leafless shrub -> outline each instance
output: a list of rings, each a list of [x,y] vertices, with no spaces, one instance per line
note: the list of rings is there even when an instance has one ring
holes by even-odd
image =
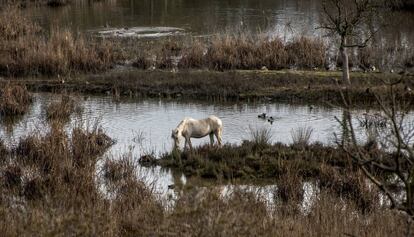
[[[344,92],[342,94],[345,113],[344,119],[341,120],[337,118],[337,120],[344,130],[350,131],[348,136],[349,142],[345,143],[337,141],[340,146],[353,160],[361,169],[366,176],[385,194],[390,203],[390,207],[405,212],[412,218],[414,215],[414,194],[412,191],[412,182],[414,158],[413,144],[414,130],[413,124],[407,120],[408,113],[413,101],[404,99],[397,100],[398,93],[396,87],[403,82],[401,80],[389,82],[384,82],[388,89],[388,94],[384,96],[375,95],[379,106],[384,117],[390,126],[384,128],[376,126],[369,128],[374,130],[375,140],[369,136],[365,139],[356,135],[356,131],[352,122],[351,111],[352,105]],[[378,172],[392,174],[397,178],[404,191],[404,198],[397,198],[395,193],[392,191],[393,184],[382,176],[378,175]],[[392,156],[385,156],[379,152],[379,149],[392,150],[393,152]]]

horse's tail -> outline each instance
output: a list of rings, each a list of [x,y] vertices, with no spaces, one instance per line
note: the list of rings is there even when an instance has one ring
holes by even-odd
[[[219,146],[223,145],[222,144],[222,140],[223,126],[222,122],[219,118],[218,120],[218,129],[217,127],[218,138],[217,138]]]

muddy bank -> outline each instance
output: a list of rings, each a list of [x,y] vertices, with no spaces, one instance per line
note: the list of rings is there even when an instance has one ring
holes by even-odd
[[[17,78],[11,80],[3,78],[0,83],[5,84],[10,81],[25,84],[31,91],[48,92],[75,92],[112,95],[117,98],[124,96],[135,97],[179,98],[221,100],[256,100],[290,102],[303,102],[327,104],[341,104],[340,90],[344,89],[340,84],[341,72],[295,71],[234,71],[220,72],[200,70],[181,71],[177,72],[163,71],[133,70],[120,70],[120,71],[96,75],[86,75],[75,77],[45,78]],[[382,80],[398,80],[402,77],[397,74],[363,73],[351,73],[352,85],[348,91],[355,104],[362,105],[375,104],[375,99],[374,93],[383,94],[387,91]],[[399,88],[401,97],[409,99],[414,97],[410,90],[414,86],[410,78],[406,76],[404,81]]]

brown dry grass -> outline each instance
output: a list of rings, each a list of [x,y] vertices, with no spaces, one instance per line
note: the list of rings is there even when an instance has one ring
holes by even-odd
[[[287,63],[289,65],[293,65],[299,68],[308,68],[312,69],[316,67],[317,68],[323,69],[325,64],[325,60],[327,47],[321,39],[313,39],[302,37],[294,39],[294,41],[286,45],[286,51],[288,56]]]
[[[0,74],[8,76],[35,75],[61,75],[80,72],[97,72],[111,68],[122,56],[120,52],[115,50],[115,47],[112,42],[93,38],[88,38],[82,35],[76,35],[69,31],[64,29],[52,29],[50,33],[43,33],[41,28],[35,23],[27,19],[19,9],[15,7],[7,7],[0,12],[0,27],[1,37],[0,46]]]
[[[146,68],[149,63],[149,58],[154,55],[157,59],[153,63],[156,68],[163,69],[177,67],[185,69],[196,68],[202,68],[216,70],[249,69],[260,69],[264,67],[268,69],[280,69],[294,67],[308,69],[312,69],[315,67],[323,68],[325,63],[326,45],[319,39],[312,39],[303,37],[295,39],[291,42],[283,43],[281,39],[271,39],[264,37],[245,34],[226,34],[215,36],[206,40],[192,39],[185,43],[181,43],[169,40],[163,41],[151,49],[147,49],[147,57],[139,56],[133,65],[139,68]],[[177,65],[173,64],[172,56],[182,56]]]
[[[8,83],[0,89],[0,114],[8,116],[13,115],[20,115],[25,113],[28,109],[32,101],[32,97],[25,86],[23,86],[16,84],[12,84]]]
[[[68,95],[62,95],[60,100],[50,103],[46,108],[46,118],[51,121],[59,121],[64,122],[69,120],[71,115],[74,113],[80,114],[82,112],[82,108],[78,101]]]
[[[297,170],[293,169],[281,175],[283,183],[278,183],[278,198],[283,198],[283,203],[276,199],[273,205],[248,189],[236,188],[223,197],[221,187],[197,188],[186,187],[178,192],[174,202],[167,210],[152,188],[138,178],[137,163],[128,155],[118,159],[105,159],[102,167],[98,165],[99,159],[98,153],[80,147],[87,143],[101,148],[99,140],[90,138],[98,135],[96,129],[78,127],[78,133],[89,134],[95,130],[94,136],[69,135],[60,127],[51,127],[51,131],[43,135],[34,134],[22,139],[16,147],[8,149],[7,159],[0,161],[0,231],[5,236],[54,236],[58,235],[105,236],[289,236],[340,236],[344,235],[359,236],[405,236],[407,229],[406,218],[376,203],[374,208],[362,210],[358,203],[342,196],[329,194],[333,191],[328,185],[322,186],[312,204],[304,212],[299,208],[304,192],[302,188],[303,180],[297,176]],[[375,193],[375,190],[366,189],[366,193]]]

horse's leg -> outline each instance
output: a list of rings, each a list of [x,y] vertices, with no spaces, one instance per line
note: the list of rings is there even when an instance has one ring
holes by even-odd
[[[215,135],[217,139],[219,147],[223,146],[222,145],[222,128],[220,128],[215,131]]]
[[[212,133],[209,134],[210,138],[210,143],[212,147],[214,144],[214,134]]]
[[[187,147],[187,142],[188,144],[187,140],[187,137],[185,137],[184,150],[185,151]]]
[[[191,140],[189,136],[188,141],[188,142],[191,152],[193,150]]]

